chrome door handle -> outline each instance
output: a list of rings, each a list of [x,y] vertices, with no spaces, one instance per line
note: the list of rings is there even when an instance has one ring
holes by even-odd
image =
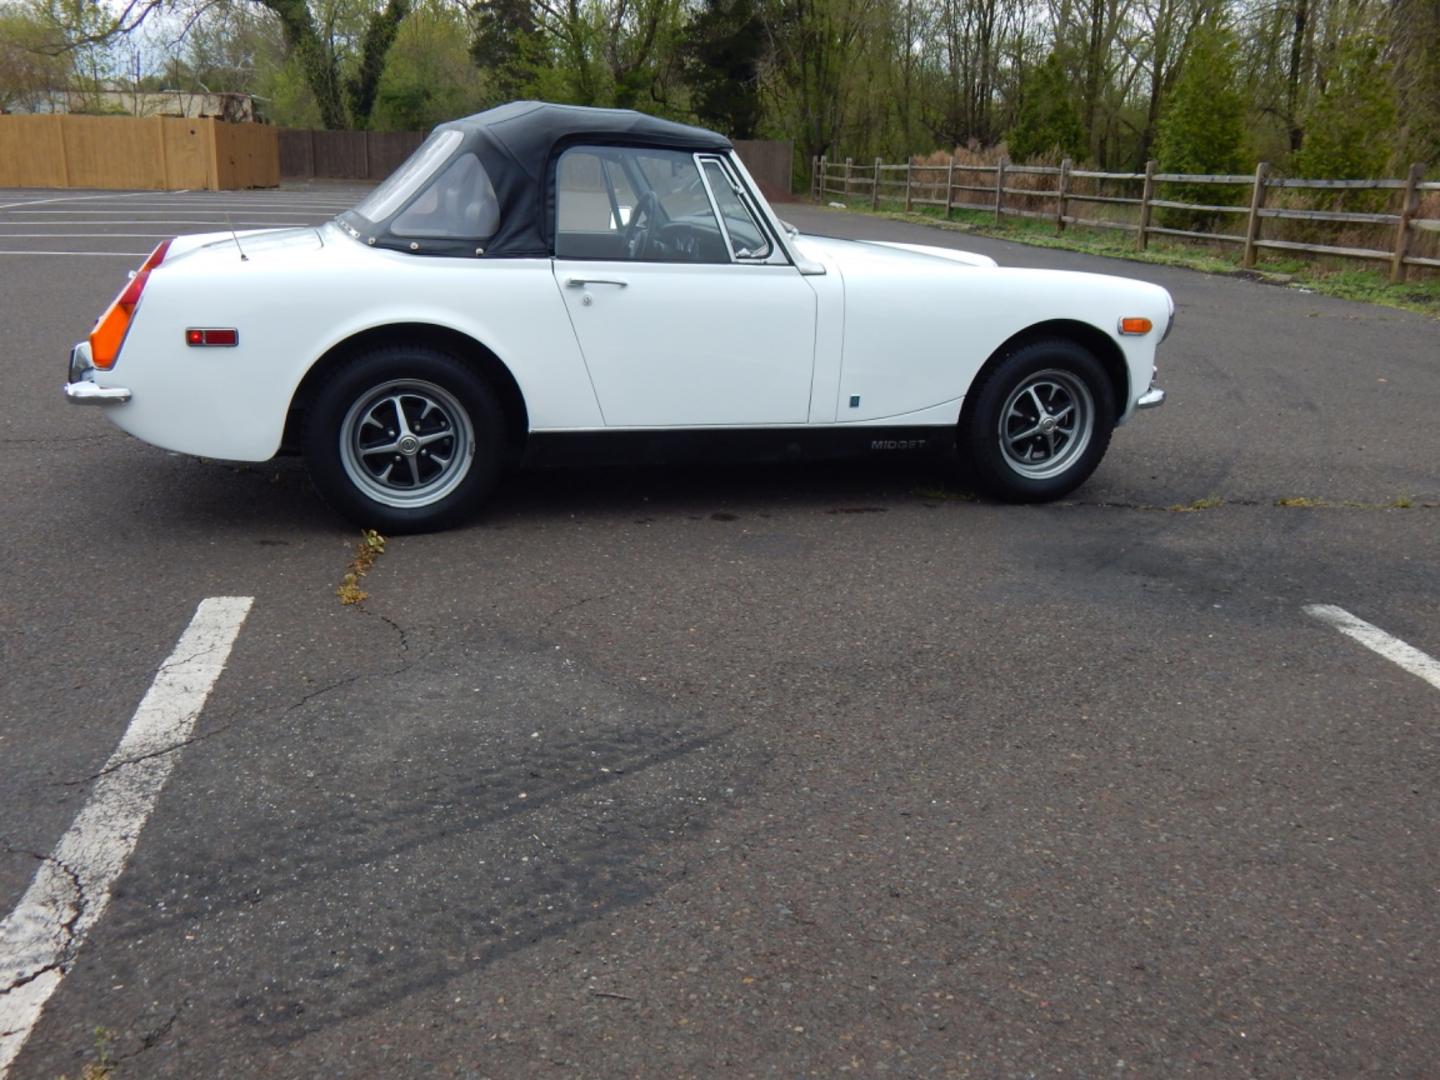
[[[568,277],[565,283],[567,287],[576,288],[582,288],[589,285],[610,285],[622,288],[627,287],[629,283],[623,280],[615,279],[572,277]]]

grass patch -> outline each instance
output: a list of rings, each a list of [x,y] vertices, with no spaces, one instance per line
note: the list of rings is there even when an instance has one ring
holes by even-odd
[[[863,204],[847,204],[846,211],[899,221],[922,224],[1038,246],[1145,263],[1179,267],[1213,273],[1253,277],[1330,296],[1409,310],[1440,319],[1440,276],[1391,284],[1387,270],[1336,268],[1325,261],[1312,262],[1288,256],[1263,257],[1255,271],[1242,270],[1239,249],[1212,247],[1202,242],[1182,243],[1160,238],[1152,239],[1144,252],[1136,250],[1134,234],[1072,225],[1057,236],[1053,221],[1012,217],[997,225],[992,212],[956,208],[948,219],[941,207],[915,207],[909,212],[883,205],[878,211]]]
[[[1431,509],[1440,508],[1440,503],[1424,502],[1417,503],[1411,496],[1401,495],[1386,502],[1370,503],[1353,500],[1342,500],[1338,501],[1302,496],[1277,498],[1274,502],[1275,507],[1288,508],[1325,509],[1381,510],[1410,509],[1416,508]]]
[[[114,1067],[110,1054],[110,1049],[114,1033],[103,1027],[97,1027],[94,1032],[94,1060],[83,1064],[78,1080],[111,1080],[114,1074]],[[62,1075],[59,1080],[68,1080],[68,1075]]]
[[[1208,496],[1191,501],[1187,504],[1176,504],[1167,508],[1170,512],[1181,513],[1193,513],[1218,508],[1225,504],[1225,500],[1219,496]]]
[[[976,495],[967,491],[954,490],[938,487],[920,487],[913,489],[912,494],[921,499],[940,502],[945,501],[954,501],[974,503],[979,501]]]
[[[355,605],[367,599],[369,594],[360,588],[360,582],[373,566],[376,559],[385,551],[386,539],[375,530],[367,529],[363,533],[336,593],[342,605]]]

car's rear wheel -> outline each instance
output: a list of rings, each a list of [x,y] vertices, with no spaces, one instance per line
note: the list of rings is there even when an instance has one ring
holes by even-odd
[[[1108,375],[1093,354],[1073,341],[1049,338],[1027,344],[978,379],[971,392],[972,406],[966,410],[959,445],[976,484],[987,494],[1011,502],[1040,502],[1064,497],[1089,478],[1106,452],[1116,417],[1115,393]]]
[[[315,486],[333,507],[361,525],[392,533],[427,531],[450,526],[481,503],[498,479],[504,432],[502,411],[489,385],[465,364],[449,354],[427,348],[387,347],[360,354],[339,367],[321,387],[308,414],[304,439],[305,456]]]

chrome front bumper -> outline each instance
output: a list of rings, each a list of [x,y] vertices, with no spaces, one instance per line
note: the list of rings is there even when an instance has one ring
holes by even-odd
[[[132,396],[130,389],[119,387],[101,387],[92,380],[94,369],[89,342],[80,342],[71,349],[67,382],[63,389],[65,399],[72,404],[105,406],[128,402]]]
[[[1136,403],[1136,409],[1145,409],[1157,407],[1163,404],[1166,399],[1166,391],[1152,384],[1149,389],[1139,397]]]

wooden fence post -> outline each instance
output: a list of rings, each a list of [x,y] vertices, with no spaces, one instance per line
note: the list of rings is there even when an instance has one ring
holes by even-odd
[[[881,167],[882,161],[880,156],[874,157],[873,170],[872,193],[871,206],[872,210],[878,210],[879,206],[881,177],[882,173]]]
[[[1248,219],[1242,262],[1242,266],[1247,269],[1253,268],[1256,260],[1256,242],[1259,237],[1261,221],[1260,212],[1264,205],[1265,197],[1265,183],[1270,167],[1267,162],[1261,162],[1257,165]]]
[[[819,170],[820,180],[820,184],[819,201],[826,201],[828,182],[828,165],[826,155],[820,155],[820,166]]]
[[[70,168],[65,136],[65,125],[61,114],[54,114],[53,125],[56,129],[60,152],[61,170],[64,186],[71,187]]]
[[[1424,177],[1425,167],[1422,163],[1413,163],[1410,168],[1400,210],[1400,220],[1397,226],[1391,272],[1391,283],[1401,283],[1405,281],[1407,273],[1404,261],[1408,251],[1411,222],[1418,208],[1419,202],[1418,186]]]
[[[1000,225],[1004,209],[1004,193],[1007,159],[1002,157],[998,163],[996,169],[997,175],[995,205],[995,224]]]
[[[949,159],[947,171],[946,183],[945,216],[946,220],[950,219],[952,215],[953,201],[953,178],[956,161],[953,154]]]
[[[853,162],[853,158],[847,156],[845,160],[845,171],[844,186],[845,196],[847,201],[851,193],[851,182]]]
[[[812,155],[811,166],[811,192],[812,198],[818,198],[819,190],[819,155]]]
[[[162,182],[163,188],[170,189],[180,186],[172,182],[170,164],[168,158],[163,118],[157,116],[151,118],[157,136],[158,148],[158,159],[161,166]]]
[[[904,209],[905,213],[910,213],[912,209],[912,189],[913,159],[907,156],[905,186]]]
[[[1065,226],[1066,197],[1069,184],[1072,163],[1070,158],[1066,157],[1061,162],[1057,191],[1056,228],[1057,234],[1063,233]]]
[[[1139,214],[1137,245],[1137,250],[1143,251],[1147,248],[1152,209],[1151,205],[1154,195],[1155,182],[1154,178],[1157,166],[1157,162],[1153,160],[1147,160],[1145,170]]]

